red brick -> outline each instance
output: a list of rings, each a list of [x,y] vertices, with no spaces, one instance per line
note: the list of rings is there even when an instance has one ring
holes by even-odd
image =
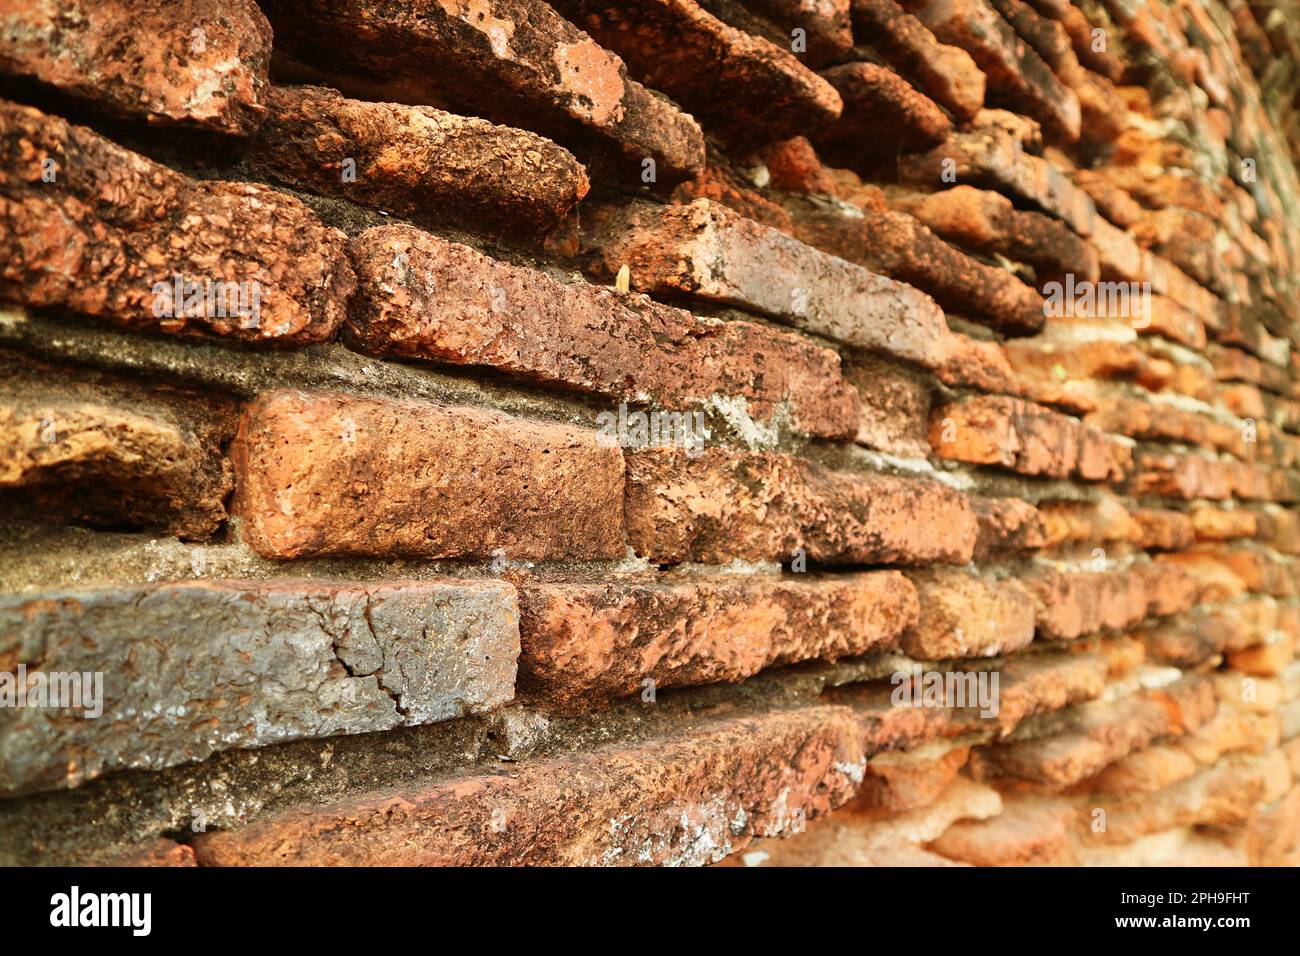
[[[768,422],[779,410],[788,411],[797,429],[825,437],[852,437],[860,426],[856,391],[841,377],[839,356],[805,338],[755,323],[696,317],[680,309],[586,283],[562,284],[539,272],[514,266],[407,226],[393,225],[368,230],[352,240],[351,249],[359,275],[360,292],[353,305],[349,330],[369,352],[495,369],[526,380],[545,382],[633,402],[651,401],[667,409],[706,407],[716,397],[741,398],[752,418]]]
[[[647,0],[632,7],[607,0],[555,0],[556,9],[627,61],[633,73],[646,84],[678,101],[712,132],[717,132],[737,146],[750,146],[794,136],[838,118],[842,101],[832,86],[798,61],[789,49],[729,25],[711,13],[712,4],[685,0]]]
[[[628,455],[627,528],[634,551],[656,562],[754,560],[787,560],[801,547],[810,561],[831,563],[966,564],[971,558],[977,523],[965,496],[933,481],[861,472],[838,472],[798,458],[771,452],[736,452],[711,447],[694,459],[679,449],[659,449]]]
[[[1212,684],[1201,677],[1190,677],[1157,690],[1145,691],[1117,700],[1085,703],[1060,715],[1059,731],[1047,737],[1008,743],[996,743],[975,750],[971,768],[976,779],[1016,778],[1053,790],[1062,790],[1100,772],[1107,766],[1160,738],[1184,734],[1200,727],[1214,716],[1217,703]]]
[[[338,88],[362,99],[381,99],[468,111],[517,128],[533,129],[573,149],[580,161],[589,166],[610,161],[628,189],[641,188],[644,159],[654,160],[659,181],[672,182],[691,176],[704,165],[704,139],[695,121],[630,78],[622,61],[540,0],[484,0],[472,9],[451,0],[362,0],[263,0],[262,5],[274,28],[277,55],[306,66]]]
[[[945,309],[989,325],[1010,335],[1026,335],[1041,328],[1045,319],[1043,298],[1008,270],[988,265],[967,255],[940,239],[914,218],[901,212],[861,208],[854,212],[822,202],[808,201],[791,204],[796,234],[807,243],[896,280],[909,283],[933,297]]]
[[[900,366],[859,353],[846,359],[844,376],[857,390],[860,400],[859,425],[856,436],[857,443],[889,453],[912,458],[926,458],[929,454],[927,427],[931,400],[930,387],[919,374]]]
[[[238,135],[249,135],[262,119],[272,36],[266,18],[252,0],[190,0],[182,7],[168,0],[63,0],[59,4],[11,3],[0,14],[0,73],[35,81],[120,119],[139,120],[161,126],[182,126]]]
[[[970,498],[978,523],[978,536],[975,551],[975,561],[979,564],[1000,553],[1029,551],[1044,547],[1047,542],[1044,522],[1037,508],[1017,498],[991,498],[977,496]]]
[[[999,581],[987,576],[978,577],[956,570],[909,572],[920,601],[920,619],[903,638],[902,649],[914,659],[933,660],[999,656],[1021,650],[1033,641],[1035,629],[1035,606],[1031,594],[1015,579]]]
[[[815,249],[778,231],[746,219],[706,199],[683,206],[637,206],[604,209],[588,220],[588,244],[594,247],[595,269],[602,277],[613,277],[624,264],[630,268],[631,288],[656,295],[693,297],[743,307],[851,345],[879,350],[932,368],[945,362],[952,339],[942,312],[931,299],[911,288]]]
[[[1024,474],[1063,478],[1074,475],[1093,481],[1122,476],[1126,469],[1128,450],[1098,430],[1086,426],[1077,420],[1017,399],[993,396],[985,396],[933,408],[930,419],[930,441],[935,454],[940,457],[974,464],[1002,466]]]
[[[539,695],[548,704],[637,694],[647,679],[658,687],[740,680],[768,667],[816,658],[829,659],[894,648],[902,632],[917,620],[917,598],[913,586],[897,571],[827,577],[794,575],[779,578],[705,577],[614,580],[599,584],[567,583],[531,583],[521,588],[521,686]]]
[[[129,526],[165,532],[192,540],[210,537],[226,518],[225,499],[233,487],[233,471],[222,450],[234,431],[234,410],[213,398],[155,384],[145,388],[96,374],[67,372],[0,351],[0,489],[16,489],[45,513],[112,527]]]
[[[807,42],[806,61],[815,66],[830,60],[840,58],[851,50],[853,42],[849,0],[742,0],[745,6],[760,14],[781,29],[783,42],[789,42],[795,28],[804,30]]]
[[[1022,580],[1036,596],[1038,603],[1037,628],[1040,640],[1069,640],[1101,630],[1122,630],[1142,621],[1147,615],[1148,597],[1144,580],[1138,576],[1119,571],[1085,572],[1063,572],[1052,569],[1043,569],[1025,576]]]
[[[214,336],[268,344],[302,344],[330,339],[343,316],[354,282],[342,232],[326,227],[298,201],[261,184],[195,181],[121,147],[88,130],[32,109],[0,101],[0,216],[8,227],[0,233],[0,297],[39,307],[63,307],[119,325],[172,333]],[[199,315],[185,316],[185,301],[173,302],[175,317],[156,314],[172,299],[177,275],[211,293],[242,289],[247,315],[233,314],[235,296],[227,295],[218,310],[203,302]],[[56,162],[56,182],[42,182],[45,159]]]
[[[485,557],[498,553],[517,558],[616,558],[625,555],[622,533],[623,464],[620,449],[599,444],[595,433],[557,424],[527,422],[491,411],[332,393],[280,391],[263,396],[245,411],[232,453],[237,473],[236,513],[242,517],[244,538],[263,556],[281,558],[322,555],[437,557]]]
[[[587,754],[521,764],[510,775],[470,776],[347,797],[325,805],[284,811],[232,832],[198,834],[192,842],[200,865],[595,865],[698,865],[715,861],[746,846],[755,836],[778,836],[845,802],[857,787],[865,757],[854,720],[843,707],[815,707],[744,718],[713,720],[644,744],[604,747]]]
[[[456,225],[494,234],[528,235],[548,232],[565,219],[589,190],[586,172],[568,151],[535,134],[425,107],[351,100],[322,87],[274,87],[267,92],[268,116],[248,154],[251,168],[279,181],[323,195],[344,198],[435,225]],[[351,177],[343,177],[348,160]]]
[[[943,239],[985,254],[995,254],[1030,265],[1035,269],[1038,288],[1069,273],[1078,279],[1093,282],[1099,280],[1100,268],[1096,251],[1058,221],[1042,214],[1015,210],[1010,200],[997,193],[965,185],[927,195],[923,200],[908,205],[908,210]]]
[[[853,0],[853,19],[858,33],[872,42],[891,65],[917,84],[918,88],[950,110],[958,120],[970,119],[983,106],[986,78],[965,50],[939,43],[927,27],[892,0]]]
[[[831,67],[820,74],[837,90],[843,102],[843,111],[839,120],[817,136],[818,149],[838,165],[858,166],[870,160],[892,160],[900,150],[908,152],[929,149],[941,144],[951,132],[952,124],[940,108],[929,98],[913,89],[907,82],[889,69],[871,63],[855,62]]]
[[[1072,91],[1061,83],[1037,54],[1018,39],[1009,25],[983,0],[926,0],[910,5],[911,11],[944,42],[967,50],[988,78],[989,91],[1008,100],[1052,130],[1054,136],[1066,142],[1077,141],[1080,131],[1080,112],[1078,99]]]

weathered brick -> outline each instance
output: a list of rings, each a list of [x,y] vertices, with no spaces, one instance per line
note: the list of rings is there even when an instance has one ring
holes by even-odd
[[[1043,327],[1045,318],[1043,298],[1010,271],[983,263],[946,243],[909,214],[860,207],[855,211],[812,200],[791,202],[795,232],[805,242],[871,270],[912,285],[935,298],[943,308],[994,327],[1010,335],[1027,335]]]
[[[729,25],[696,0],[648,0],[633,7],[607,0],[555,0],[555,8],[626,60],[634,74],[652,88],[663,91],[701,120],[705,127],[724,136],[735,145],[751,146],[804,133],[809,129],[836,120],[843,104],[833,87],[802,63],[786,48],[776,46],[768,40]]]
[[[330,339],[342,317],[354,283],[342,232],[326,227],[299,201],[256,183],[197,182],[121,147],[88,130],[32,109],[0,100],[0,220],[0,297],[39,307],[64,307],[116,324],[171,333],[215,336],[268,344],[302,344]],[[54,162],[55,182],[42,181],[47,161]]]
[[[909,5],[911,10],[943,42],[966,49],[988,78],[989,89],[1041,122],[1063,141],[1072,142],[1079,138],[1081,120],[1079,102],[1073,91],[1060,82],[1034,50],[1018,39],[1009,25],[983,0],[926,0]]]
[[[913,586],[897,571],[826,577],[789,576],[778,579],[705,577],[607,581],[599,584],[571,583],[531,583],[521,587],[521,685],[550,703],[567,704],[573,701],[630,695],[642,690],[647,680],[659,687],[740,680],[765,668],[815,658],[831,659],[896,647],[900,634],[917,620],[917,598]]]
[[[985,125],[954,134],[947,142],[929,153],[906,156],[899,167],[905,181],[932,189],[951,182],[999,190],[1036,204],[1046,212],[1062,220],[1081,237],[1093,239],[1096,225],[1105,222],[1098,217],[1094,203],[1083,190],[1073,184],[1061,170],[1043,158],[1027,153],[1020,141],[1002,128]],[[1104,273],[1108,264],[1105,249],[1098,248]],[[1141,251],[1134,245],[1131,251],[1136,256]]]
[[[1176,551],[1191,547],[1195,540],[1192,519],[1184,513],[1162,509],[1137,509],[1130,514],[1138,527],[1140,534],[1138,542],[1145,550]]]
[[[234,431],[234,410],[211,398],[160,385],[145,388],[95,374],[58,371],[46,365],[0,352],[0,489],[16,489],[45,512],[103,525],[140,527],[200,540],[211,535],[226,518],[225,499],[233,487],[233,470],[221,451]]]
[[[1084,479],[1095,481],[1122,476],[1126,471],[1128,450],[1105,434],[1074,419],[1018,399],[995,396],[982,396],[933,408],[930,419],[930,439],[933,450],[940,457],[976,464],[1001,466],[1021,473],[1062,478],[1077,474]]]
[[[353,304],[349,329],[369,352],[497,369],[515,376],[635,402],[649,400],[670,410],[706,406],[716,397],[744,399],[748,413],[763,422],[786,410],[797,428],[822,437],[851,437],[859,427],[858,399],[853,388],[841,377],[839,356],[803,337],[754,323],[697,317],[680,309],[586,283],[562,284],[537,271],[513,266],[405,225],[376,227],[353,239],[350,246],[359,276],[359,294]]]
[[[1144,835],[1178,826],[1224,825],[1245,820],[1261,800],[1278,799],[1290,786],[1290,776],[1285,759],[1279,751],[1263,755],[1237,754],[1194,776],[1155,793],[1128,795],[1105,803],[1107,827],[1092,836],[1099,843],[1125,843]]]
[[[1038,510],[1031,504],[1016,498],[989,498],[975,495],[970,500],[978,522],[978,536],[975,549],[975,562],[981,563],[1000,553],[1034,550],[1045,546],[1047,542],[1044,523]]]
[[[971,559],[977,525],[966,496],[936,482],[870,473],[833,471],[807,460],[771,452],[738,452],[711,447],[695,458],[680,449],[656,449],[628,455],[626,508],[628,536],[635,552],[656,562],[788,559],[800,548],[810,561],[830,563],[965,564]]]
[[[1147,616],[1148,598],[1145,583],[1138,575],[1111,571],[1065,572],[1044,568],[1021,578],[1038,599],[1037,627],[1040,638],[1050,640],[1069,640],[1104,629],[1122,630],[1142,621]]]
[[[183,5],[165,0],[66,0],[60,3],[8,3],[0,13],[0,73],[37,82],[117,118],[165,126],[178,125],[237,135],[252,133],[262,118],[272,37],[268,22],[253,0],[188,0]]]
[[[933,368],[946,360],[952,337],[942,312],[934,302],[916,290],[825,253],[773,229],[744,218],[709,200],[698,200],[687,206],[637,206],[604,209],[587,222],[598,273],[610,277],[627,264],[632,288],[652,294],[688,296],[745,307],[845,343],[894,355]]]
[[[837,90],[843,102],[843,111],[838,122],[829,126],[817,136],[818,148],[833,162],[854,167],[875,160],[892,160],[899,151],[911,152],[933,148],[947,139],[953,125],[937,104],[911,87],[906,81],[890,70],[872,63],[856,62],[831,67],[820,74]]]
[[[917,84],[919,88],[947,108],[960,120],[970,119],[984,104],[986,79],[966,50],[939,43],[927,27],[892,0],[853,0],[853,18],[856,29],[862,37],[869,38],[891,65]]]
[[[206,582],[48,592],[0,599],[0,661],[10,674],[25,664],[29,683],[33,674],[102,674],[102,718],[86,719],[83,709],[5,708],[0,713],[0,793],[74,785],[111,770],[130,767],[155,769],[202,759],[220,750],[426,723],[488,710],[512,698],[518,648],[518,615],[513,589],[502,582],[392,582],[363,585],[310,582]]]
[[[968,759],[970,747],[937,744],[908,752],[888,752],[877,755],[868,761],[862,785],[856,797],[842,809],[846,812],[860,811],[896,814],[932,804],[944,794]]]
[[[997,743],[976,749],[972,759],[972,770],[977,779],[1016,778],[1058,791],[1097,774],[1108,765],[1159,738],[1183,734],[1200,727],[1214,716],[1217,703],[1212,685],[1203,678],[1189,677],[1164,687],[1117,700],[1085,703],[1061,715],[1060,731],[1048,737],[1009,743]]]
[[[445,0],[399,0],[392,2],[337,0],[263,0],[262,5],[274,28],[276,53],[305,65],[343,91],[367,99],[383,99],[448,108],[462,108],[514,127],[535,130],[571,148],[587,168],[611,162],[629,188],[640,188],[643,160],[654,160],[657,178],[668,183],[690,176],[703,167],[705,150],[699,126],[688,116],[629,77],[623,62],[540,0],[486,0],[472,8]]]
[[[1070,841],[1074,817],[1073,808],[1061,798],[1022,795],[1014,797],[1004,796],[1002,813],[984,821],[957,821],[929,845],[932,850],[946,857],[979,866],[1038,865],[1069,865],[1074,859]]]
[[[956,187],[931,194],[907,207],[920,221],[944,239],[986,254],[1000,255],[1035,267],[1038,288],[1048,282],[1072,273],[1080,280],[1096,282],[1101,274],[1097,252],[1057,220],[1042,214],[1015,210],[1010,200],[998,193],[967,186]]]
[[[328,864],[458,865],[682,865],[711,863],[746,846],[754,837],[783,835],[847,800],[855,790],[866,758],[851,714],[838,706],[772,712],[756,718],[715,719],[643,744],[603,747],[586,754],[518,765],[510,775],[469,776],[343,798],[326,805],[285,811],[231,832],[197,834],[193,842],[200,865],[305,865]]]
[[[589,189],[586,172],[568,151],[535,134],[445,112],[430,107],[359,101],[318,86],[273,87],[266,93],[267,116],[248,155],[251,168],[273,179],[320,194],[352,200],[435,225],[456,225],[486,232],[523,236],[548,232],[565,219]]]
[[[1031,594],[1015,579],[998,581],[990,577],[977,577],[958,570],[912,571],[908,575],[916,588],[920,604],[920,619],[903,637],[902,648],[910,657],[923,660],[997,656],[1024,649],[1033,641],[1035,629],[1035,606]]]
[[[342,394],[277,391],[263,396],[245,411],[232,451],[237,473],[236,513],[243,519],[244,538],[264,556],[279,558],[319,555],[439,557],[485,557],[498,552],[512,558],[615,558],[624,556],[622,529],[623,460],[619,448],[600,444],[595,433],[561,425],[527,422],[496,412]]]
[[[844,372],[846,380],[857,389],[860,400],[859,424],[856,436],[857,443],[889,453],[914,458],[926,458],[929,454],[927,427],[931,399],[929,386],[920,375],[902,367],[860,353],[846,358]]]
[[[742,0],[745,6],[754,10],[780,28],[783,42],[788,42],[795,29],[803,29],[807,43],[806,60],[814,66],[841,57],[849,52],[853,42],[849,0]]]

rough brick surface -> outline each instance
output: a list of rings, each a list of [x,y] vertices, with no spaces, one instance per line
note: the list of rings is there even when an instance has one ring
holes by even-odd
[[[713,862],[745,846],[754,836],[777,836],[844,802],[854,791],[865,757],[852,717],[843,708],[823,707],[708,723],[691,732],[639,747],[605,748],[569,759],[543,762],[512,775],[467,777],[391,793],[380,792],[323,808],[286,813],[229,834],[199,834],[194,845],[201,864],[231,865],[382,864],[427,865],[514,864],[696,865]]]
[[[796,458],[770,453],[739,454],[712,448],[695,458],[678,449],[659,449],[628,455],[627,531],[634,551],[656,562],[754,560],[788,560],[801,548],[810,561],[861,564],[967,563],[974,547],[977,525],[966,497],[936,482],[866,473],[835,472]]]
[[[732,27],[710,11],[711,4],[685,0],[647,0],[632,7],[603,0],[556,0],[556,8],[610,49],[622,56],[639,79],[683,104],[709,131],[718,132],[741,146],[788,138],[837,119],[843,103],[833,87],[801,63],[790,51],[754,34]]]
[[[575,149],[584,164],[607,159],[630,170],[622,178],[639,186],[643,159],[655,160],[657,174],[667,181],[690,175],[704,164],[704,144],[695,121],[629,78],[621,60],[539,0],[492,0],[472,6],[450,0],[402,0],[398,3],[286,0],[267,0],[262,4],[275,30],[277,48],[317,69],[346,91],[382,91],[386,98],[414,104],[463,107],[500,122],[544,133]]]
[[[522,686],[549,701],[568,703],[576,699],[629,695],[644,689],[646,680],[658,687],[743,679],[766,667],[816,658],[834,658],[892,648],[917,616],[917,592],[898,571],[803,579],[797,576],[741,582],[719,577],[656,581],[616,581],[600,584],[530,584],[521,588]]]
[[[369,230],[351,242],[361,284],[350,327],[356,338],[371,352],[498,369],[531,380],[543,381],[630,401],[650,400],[670,410],[706,406],[714,397],[743,399],[752,417],[766,421],[785,408],[797,426],[812,434],[843,438],[857,429],[858,409],[855,392],[840,377],[838,356],[802,338],[750,322],[720,322],[608,288],[578,283],[564,285],[534,271],[498,262],[465,246],[444,241],[410,227],[392,226]]]
[[[0,602],[0,658],[9,670],[24,663],[29,672],[102,673],[102,718],[86,719],[84,710],[41,708],[4,709],[0,727],[0,792],[71,785],[120,767],[158,768],[203,758],[218,750],[304,738],[375,731],[484,711],[511,699],[518,651],[518,614],[512,587],[502,583],[411,582],[364,585],[216,582],[80,591],[52,591]]]
[[[88,130],[32,109],[0,101],[0,217],[7,226],[0,233],[0,296],[35,306],[59,306],[125,326],[273,344],[301,344],[329,339],[344,315],[346,299],[355,285],[341,233],[320,223],[301,203],[261,185],[227,182],[196,182],[129,151]],[[45,182],[46,159],[54,163],[55,181]],[[188,282],[206,293],[192,302]],[[181,296],[173,294],[180,278]]]
[[[934,368],[949,357],[950,336],[942,311],[928,298],[909,287],[812,248],[776,230],[745,219],[708,200],[698,200],[685,207],[637,206],[609,211],[590,225],[590,240],[601,274],[612,275],[624,265],[629,267],[632,288],[654,294],[683,295],[741,306],[849,344],[882,351]]]
[[[858,32],[878,46],[891,64],[917,83],[920,88],[963,120],[973,117],[984,104],[986,78],[965,50],[939,43],[927,27],[892,0],[853,0],[853,19]]]
[[[119,118],[166,126],[190,126],[226,134],[248,135],[262,119],[272,38],[268,22],[253,0],[70,0],[59,3],[8,3],[0,12],[0,73],[37,82]]]
[[[267,117],[249,154],[252,167],[279,181],[317,193],[345,198],[435,224],[449,223],[496,233],[546,232],[568,216],[590,187],[585,171],[569,152],[538,135],[427,107],[361,102],[320,87],[274,87],[266,93]]]
[[[202,540],[212,534],[226,518],[225,498],[233,488],[233,470],[221,450],[234,431],[231,409],[173,388],[134,389],[100,376],[60,376],[50,368],[0,352],[0,488],[16,489],[47,513],[64,515],[94,524],[114,526],[126,524]]]
[[[270,393],[248,409],[241,422],[234,452],[238,484],[235,507],[249,544],[268,557],[289,558],[307,555],[448,556],[490,556],[499,550],[509,558],[611,558],[623,556],[622,518],[623,461],[619,448],[599,445],[596,434],[565,426],[528,422],[481,410],[326,393],[289,392]]]

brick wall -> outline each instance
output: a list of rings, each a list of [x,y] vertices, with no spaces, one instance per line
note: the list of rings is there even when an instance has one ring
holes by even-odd
[[[0,6],[0,863],[274,864],[1294,864],[1300,861],[1300,211],[1300,4],[1238,0],[387,0],[74,0]]]

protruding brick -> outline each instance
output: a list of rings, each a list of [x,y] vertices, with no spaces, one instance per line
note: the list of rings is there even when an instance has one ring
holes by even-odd
[[[1111,571],[1063,572],[1052,569],[1044,569],[1025,577],[1024,582],[1036,595],[1038,602],[1037,628],[1040,638],[1048,640],[1069,640],[1104,629],[1122,630],[1142,621],[1147,615],[1148,599],[1145,583],[1138,575]]]
[[[845,378],[857,389],[860,400],[860,414],[856,442],[885,452],[912,458],[924,458],[929,456],[927,429],[931,397],[929,386],[919,374],[900,366],[859,353],[846,359]]]
[[[147,389],[95,375],[63,372],[0,352],[0,488],[17,489],[47,513],[110,526],[129,525],[195,539],[208,538],[226,518],[225,499],[233,487],[233,470],[221,450],[234,431],[233,410],[219,402],[156,384]]]
[[[823,71],[822,75],[839,93],[843,101],[843,112],[838,122],[830,126],[817,137],[819,148],[833,162],[854,167],[882,160],[892,160],[899,151],[909,152],[933,148],[946,140],[952,129],[951,123],[941,109],[929,98],[913,89],[906,81],[890,70],[872,63],[858,62],[839,65]]]
[[[635,206],[602,210],[590,225],[589,242],[597,259],[597,272],[612,277],[624,264],[630,268],[632,288],[654,294],[689,296],[748,308],[851,345],[878,350],[930,367],[940,366],[947,357],[952,339],[942,312],[934,302],[916,290],[801,243],[779,231],[744,218],[709,200],[698,200],[687,206]]]
[[[792,52],[764,38],[729,25],[709,10],[712,4],[686,0],[647,0],[632,6],[610,0],[554,0],[559,11],[627,61],[634,75],[651,87],[664,92],[699,118],[707,129],[720,133],[737,146],[751,146],[799,135],[838,118],[842,103],[834,88],[797,59]]]
[[[970,119],[984,104],[986,79],[966,50],[940,43],[925,25],[902,9],[895,0],[853,0],[853,17],[856,28],[861,37],[870,41],[894,67],[916,83],[921,90],[950,110],[959,121]]]
[[[1058,221],[1038,213],[1016,211],[1010,200],[998,193],[966,186],[957,187],[934,193],[908,206],[909,211],[942,238],[982,253],[1000,255],[1035,267],[1038,288],[1071,273],[1080,280],[1096,282],[1100,276],[1098,256],[1095,250]]]
[[[1212,685],[1203,678],[1191,677],[1161,688],[1116,700],[1085,703],[1064,714],[1060,732],[1047,737],[1010,743],[997,743],[977,749],[972,760],[975,779],[1017,778],[1059,791],[1097,773],[1110,764],[1159,738],[1182,734],[1197,729],[1213,717],[1217,703]]]
[[[979,564],[1000,553],[1011,553],[1039,549],[1047,544],[1044,520],[1035,506],[1018,498],[989,498],[975,495],[971,500],[978,524],[978,536],[975,551],[975,561]]]
[[[449,0],[361,0],[261,0],[275,31],[276,54],[305,65],[340,89],[359,97],[466,110],[515,127],[536,130],[570,148],[588,169],[611,160],[629,190],[642,187],[643,161],[653,159],[658,182],[674,182],[700,171],[706,159],[702,134],[693,119],[628,77],[624,63],[541,0],[484,0],[471,6]]]
[[[517,610],[512,587],[501,582],[397,582],[363,585],[304,582],[206,582],[95,590],[66,590],[0,599],[0,661],[10,673],[25,664],[29,685],[34,674],[102,674],[101,716],[88,720],[83,710],[30,707],[0,710],[0,793],[76,785],[110,770],[130,767],[155,769],[202,759],[220,750],[427,723],[490,709],[512,698],[518,648]]]
[[[1073,142],[1079,138],[1081,120],[1079,102],[1073,91],[1060,82],[1034,50],[1018,39],[1010,26],[983,0],[924,0],[910,5],[911,12],[944,42],[967,50],[988,78],[989,88],[1051,129],[1055,136],[1066,142]]]
[[[497,235],[504,233],[524,236],[549,232],[568,215],[589,190],[586,172],[568,151],[536,134],[500,126],[481,119],[454,115],[430,107],[357,101],[320,87],[274,87],[267,92],[268,115],[249,154],[250,167],[276,180],[323,195],[352,200],[435,225],[456,225]]]
[[[253,0],[190,0],[182,5],[169,0],[63,0],[59,3],[7,3],[0,12],[0,73],[35,81],[117,118],[165,126],[178,125],[237,135],[251,134],[262,118],[272,37],[268,22]]]
[[[237,472],[236,512],[242,517],[245,539],[264,556],[278,558],[323,555],[438,557],[488,557],[608,559],[624,556],[622,507],[623,463],[619,448],[600,444],[595,433],[561,425],[527,422],[490,411],[342,394],[280,391],[262,397],[245,411],[232,452]]]
[[[792,575],[778,579],[713,577],[654,580],[615,580],[602,584],[540,583],[521,588],[521,684],[549,703],[567,704],[573,701],[635,694],[649,683],[658,687],[740,680],[768,667],[816,658],[832,659],[895,647],[900,634],[917,620],[917,598],[913,586],[897,571],[827,577]]]
[[[235,832],[197,834],[193,842],[200,865],[310,865],[321,864],[460,865],[697,865],[713,862],[747,845],[756,836],[780,836],[846,801],[856,789],[866,757],[852,716],[841,707],[812,707],[745,718],[711,720],[643,744],[604,747],[589,753],[519,765],[512,774],[464,777],[342,798],[322,806],[305,806],[263,818]]]
[[[0,217],[7,225],[0,233],[0,297],[39,307],[63,307],[116,324],[171,333],[215,336],[267,344],[303,344],[330,339],[342,317],[355,281],[345,253],[345,235],[322,224],[302,203],[268,187],[247,183],[197,182],[121,147],[88,130],[34,109],[0,101]],[[54,182],[42,181],[49,169],[54,171]]]
[[[797,235],[807,243],[916,288],[934,297],[943,308],[989,325],[1011,335],[1026,335],[1041,328],[1045,320],[1044,302],[1041,296],[1008,270],[985,264],[943,241],[912,216],[894,211],[863,208],[848,212],[843,205],[830,206],[818,201],[790,202]]]
[[[751,0],[742,0],[745,6],[762,15],[780,29],[783,41],[787,42],[795,29],[803,29],[807,43],[806,58],[812,66],[845,56],[853,46],[850,10],[850,0]]]
[[[680,449],[659,449],[628,455],[627,528],[634,551],[657,562],[789,559],[801,548],[810,561],[831,563],[964,564],[971,559],[977,525],[965,496],[933,481],[869,473],[837,472],[799,458],[768,452],[736,452],[711,447],[693,459]]]
[[[713,398],[742,399],[753,419],[768,422],[779,410],[788,411],[797,429],[825,437],[851,437],[859,428],[858,396],[841,376],[839,356],[801,336],[754,323],[703,318],[646,298],[580,282],[564,285],[537,271],[513,266],[407,226],[393,225],[366,230],[350,246],[359,275],[360,292],[353,305],[350,330],[370,352],[496,369],[515,376],[635,402],[649,401],[671,410],[706,407]]]

